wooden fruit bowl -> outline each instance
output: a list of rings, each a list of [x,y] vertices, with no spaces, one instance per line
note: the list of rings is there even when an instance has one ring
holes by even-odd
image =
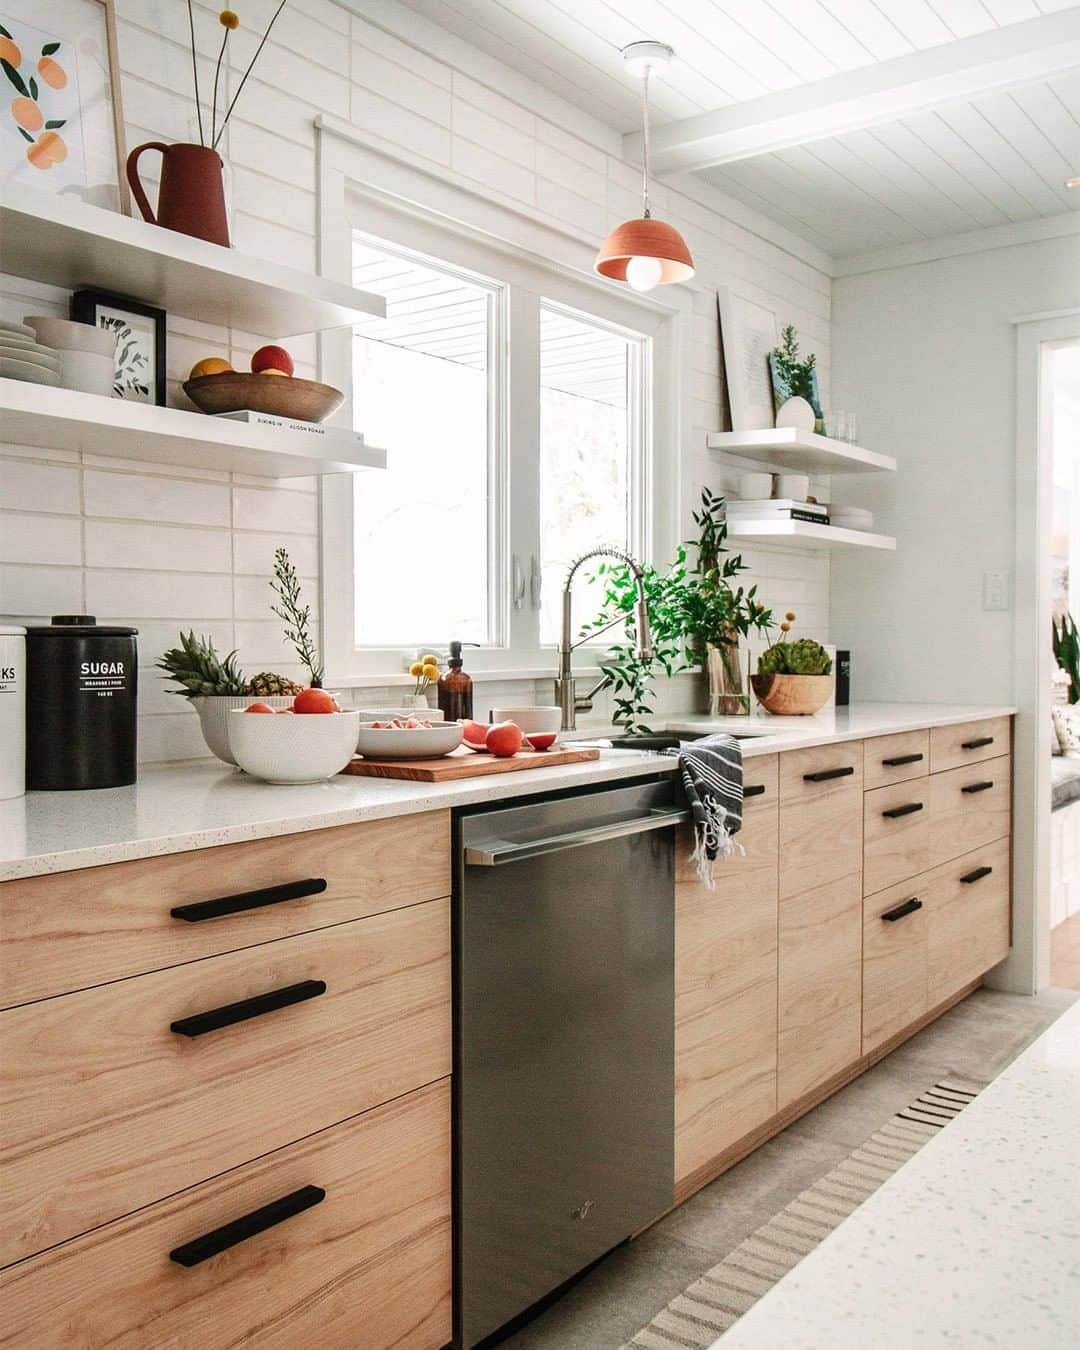
[[[319,382],[280,375],[266,375],[237,372],[224,372],[190,379],[183,384],[183,390],[200,411],[209,414],[219,414],[247,410],[299,421],[322,422],[340,407],[345,395],[336,388]]]
[[[828,701],[833,691],[834,679],[833,674],[825,675],[755,674],[750,677],[753,690],[759,702],[771,714],[781,716],[815,715]]]

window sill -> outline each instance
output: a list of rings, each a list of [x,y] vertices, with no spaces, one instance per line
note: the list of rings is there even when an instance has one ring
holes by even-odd
[[[377,673],[338,677],[331,675],[324,676],[323,684],[327,689],[368,688],[405,688],[416,683],[413,677],[399,670],[382,674]],[[520,681],[553,680],[555,675],[554,665],[541,667],[491,670],[468,669],[468,673],[475,684],[504,683]],[[601,672],[597,665],[575,667],[573,673],[576,678],[599,678]],[[674,678],[700,674],[697,670],[690,669],[676,672]]]

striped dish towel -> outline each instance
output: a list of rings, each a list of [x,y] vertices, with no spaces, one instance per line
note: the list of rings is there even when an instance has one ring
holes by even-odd
[[[734,837],[742,827],[743,775],[741,751],[737,740],[730,735],[717,734],[665,752],[678,757],[681,780],[694,825],[695,847],[692,856],[699,878],[708,889],[714,889],[713,864],[718,856],[729,857],[734,853],[743,854],[744,850]]]

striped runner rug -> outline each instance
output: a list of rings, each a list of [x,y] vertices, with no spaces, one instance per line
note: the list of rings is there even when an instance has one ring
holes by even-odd
[[[737,1246],[728,1256],[687,1288],[624,1346],[647,1350],[703,1350],[711,1344],[975,1097],[984,1084],[950,1078],[930,1087],[871,1136],[860,1147]]]

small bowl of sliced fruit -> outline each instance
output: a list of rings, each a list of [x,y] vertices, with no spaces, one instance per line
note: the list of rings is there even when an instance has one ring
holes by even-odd
[[[238,766],[252,776],[274,784],[297,784],[321,782],[340,772],[353,758],[360,712],[341,709],[332,695],[321,689],[306,689],[294,697],[291,707],[275,709],[256,699],[248,707],[229,712],[229,748]]]
[[[356,741],[356,752],[362,756],[373,759],[391,759],[436,758],[452,753],[461,745],[464,730],[459,723],[436,722],[411,716],[404,718],[398,717],[381,721],[366,721],[359,724]]]

